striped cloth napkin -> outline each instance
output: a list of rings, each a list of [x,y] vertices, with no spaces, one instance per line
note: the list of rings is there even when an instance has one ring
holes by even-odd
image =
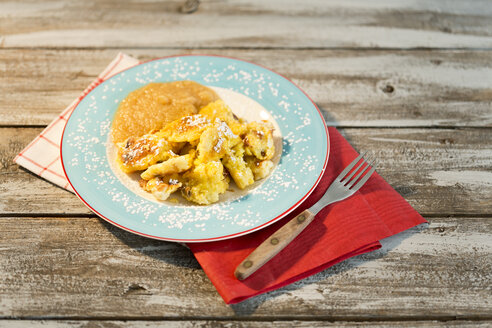
[[[81,95],[62,111],[60,115],[53,120],[33,141],[14,158],[14,162],[45,179],[55,184],[72,192],[73,191],[63,171],[60,156],[60,144],[64,128],[68,118],[79,102],[93,89],[102,82],[113,75],[121,71],[139,63],[138,60],[120,52],[116,57],[82,93]]]

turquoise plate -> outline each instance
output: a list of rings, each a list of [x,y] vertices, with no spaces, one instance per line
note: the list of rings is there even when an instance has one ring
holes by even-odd
[[[241,60],[216,56],[201,56],[191,55],[157,59],[133,67],[113,76],[99,85],[80,101],[68,120],[62,138],[61,157],[66,176],[78,196],[88,207],[102,218],[123,229],[146,237],[177,242],[202,242],[231,238],[253,232],[275,222],[289,213],[301,204],[316,187],[326,167],[329,153],[329,141],[327,129],[320,111],[305,93],[289,80],[266,68]],[[261,117],[273,121],[279,135],[280,144],[276,167],[270,175],[245,193],[237,193],[212,205],[204,206],[155,201],[132,190],[111,163],[109,133],[113,117],[120,101],[132,91],[152,82],[169,82],[179,80],[192,80],[220,91],[219,96],[225,95],[233,104],[224,99],[236,113],[234,100],[238,100],[237,105],[252,103],[251,107],[242,108],[238,116],[255,117],[248,108],[264,108],[268,112],[256,113]]]

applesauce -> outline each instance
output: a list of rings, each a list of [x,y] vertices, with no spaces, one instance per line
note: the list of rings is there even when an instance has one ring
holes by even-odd
[[[166,83],[151,83],[128,94],[126,98],[122,100],[115,114],[111,130],[112,142],[117,143],[125,141],[128,137],[139,137],[153,130],[160,129],[169,123],[184,116],[196,114],[199,109],[220,98],[213,90],[198,83],[191,81],[177,81]]]

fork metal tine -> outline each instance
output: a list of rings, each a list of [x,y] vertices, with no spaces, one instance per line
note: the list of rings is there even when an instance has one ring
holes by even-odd
[[[361,154],[348,165],[337,177],[337,179],[341,181],[345,176],[360,160],[365,154],[366,153],[362,154]]]
[[[362,170],[367,172],[363,175],[368,174],[370,177],[372,173],[369,174],[367,171],[367,169],[369,169],[374,166],[374,170],[376,170],[375,167],[377,166],[378,162],[377,158],[375,158],[370,162],[368,162],[366,167]],[[360,173],[357,177],[350,182],[350,186],[346,186],[350,188],[351,188],[354,183],[360,178],[361,174]],[[356,190],[355,187],[351,189],[357,192],[357,188]],[[361,186],[359,188],[363,186],[361,184]],[[364,178],[363,176],[362,178]]]
[[[360,169],[366,162],[365,161],[363,157],[361,162],[355,167],[350,174],[341,180],[342,184],[344,184],[344,185],[349,182],[352,178]]]
[[[349,189],[355,184],[364,173],[365,171],[367,174],[367,170],[371,168],[371,167],[375,167],[377,164],[377,158],[375,158],[371,160],[371,162],[367,161],[367,166],[362,170],[361,171],[350,183],[345,186],[349,188]]]
[[[309,208],[309,211],[315,214],[324,208],[328,204],[345,199],[354,193],[363,186],[363,185],[369,178],[375,170],[374,165],[377,161],[377,157],[373,154],[367,157],[372,159],[369,162],[362,157],[367,153],[365,153],[358,156],[336,177],[320,200]],[[357,174],[357,176],[353,180],[352,177]],[[348,177],[344,176],[348,174]]]
[[[369,163],[363,163],[367,165],[366,166],[362,168],[358,174],[345,186],[350,189],[359,179],[371,166]]]
[[[340,181],[344,184],[348,183],[357,172],[367,163],[367,159],[362,158],[362,160],[360,164],[345,178]],[[373,157],[370,154],[369,158]]]
[[[375,171],[375,170],[374,166],[373,168],[367,172],[367,173],[351,190],[355,191],[354,192],[361,188],[365,183],[371,176]]]

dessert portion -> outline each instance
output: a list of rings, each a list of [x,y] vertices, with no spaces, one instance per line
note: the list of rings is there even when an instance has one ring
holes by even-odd
[[[159,116],[160,125],[150,124],[147,132],[142,133],[143,127],[123,133],[113,131],[113,139],[117,146],[117,164],[124,173],[138,172],[140,176],[139,186],[159,200],[166,200],[171,194],[179,191],[184,198],[197,204],[206,205],[219,201],[219,197],[228,190],[231,182],[235,183],[239,189],[244,189],[269,175],[275,165],[271,160],[276,152],[273,137],[273,126],[269,121],[247,122],[235,116],[231,109],[209,89],[203,86],[204,90],[194,86],[200,96],[187,100],[194,108],[188,107],[172,120],[168,119],[171,115],[166,116],[168,121],[162,119],[165,115]],[[141,93],[145,87],[129,94],[133,96]],[[178,108],[182,101],[176,101],[173,108]],[[138,113],[132,113],[133,118],[138,117]],[[129,134],[123,141],[121,136]],[[128,102],[124,103],[125,111]],[[172,97],[169,104],[174,103]],[[144,123],[149,121],[143,118]]]
[[[156,129],[161,129],[165,124],[187,115],[197,114],[198,110],[209,103],[219,99],[218,95],[212,90],[194,81],[178,81],[167,83],[151,83],[130,93],[122,100],[114,117],[111,133],[113,142],[122,142],[130,137],[141,136],[151,130]]]

